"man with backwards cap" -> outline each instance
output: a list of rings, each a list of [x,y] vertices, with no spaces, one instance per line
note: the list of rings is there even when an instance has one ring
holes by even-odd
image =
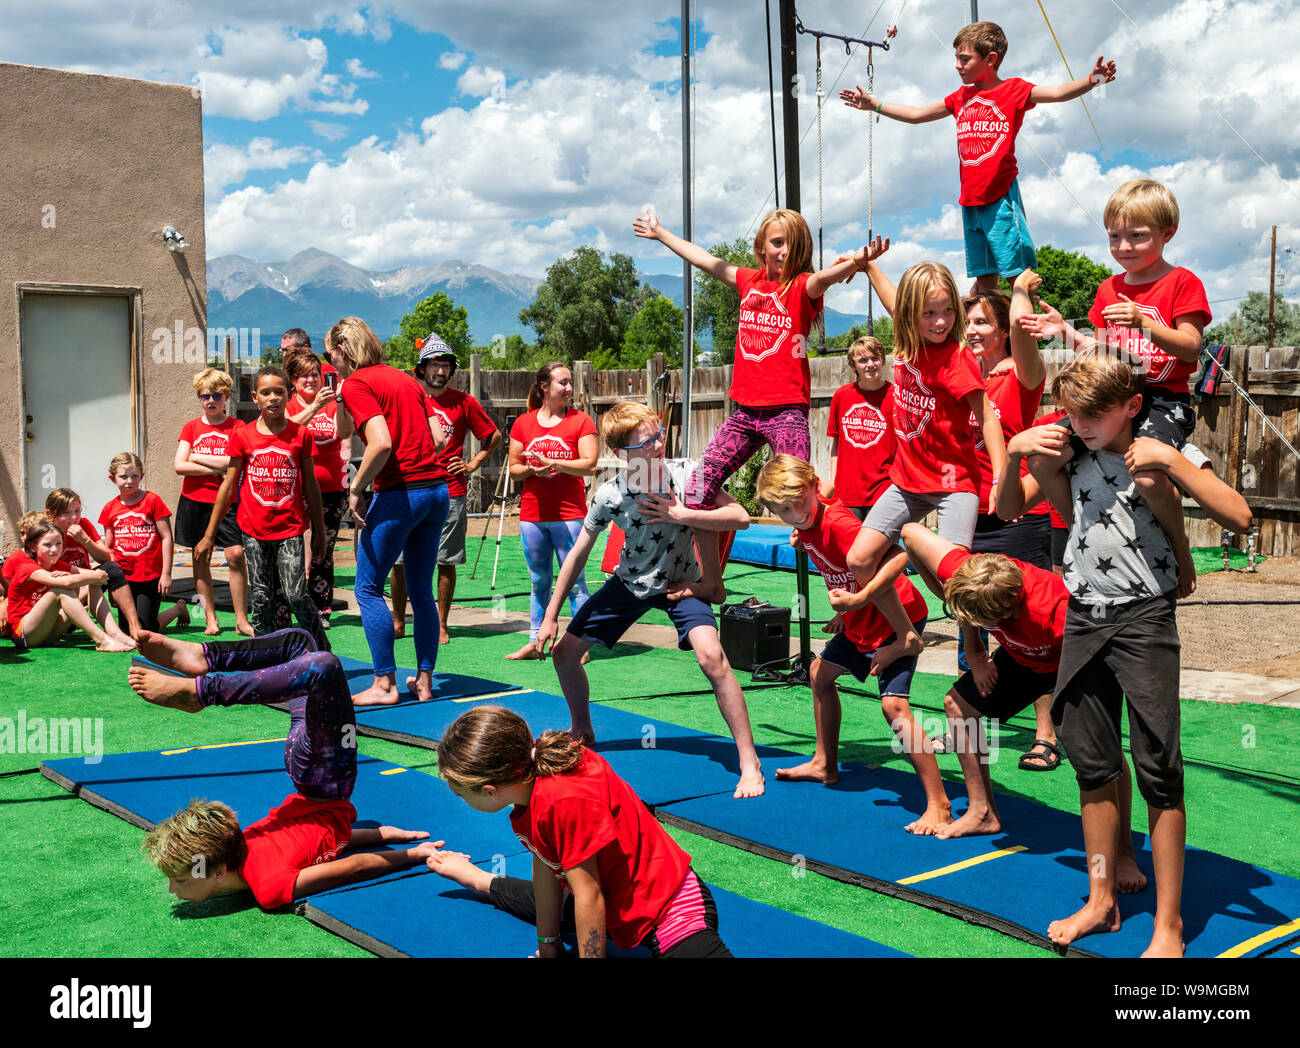
[[[437,598],[440,622],[440,644],[449,643],[447,624],[456,584],[456,565],[466,562],[466,478],[480,468],[502,442],[502,434],[474,396],[448,386],[457,368],[456,353],[433,331],[426,338],[417,341],[419,357],[413,373],[422,386],[443,429],[448,435],[447,445],[437,458],[452,476],[448,483],[449,509],[439,545]],[[394,624],[398,636],[404,635],[406,603],[404,571],[400,559],[394,569],[391,582]],[[467,461],[462,457],[466,432],[472,432],[481,444],[480,451]]]

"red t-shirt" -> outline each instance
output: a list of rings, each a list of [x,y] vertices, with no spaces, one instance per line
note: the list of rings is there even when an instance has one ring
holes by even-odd
[[[230,436],[241,424],[236,418],[226,417],[219,425],[214,426],[201,417],[189,421],[184,425],[178,438],[178,442],[188,442],[192,452],[206,455],[219,456],[226,455]],[[192,501],[211,505],[215,502],[224,475],[211,474],[206,476],[186,476],[182,478],[182,496]]]
[[[376,491],[407,487],[432,487],[449,479],[446,469],[439,463],[428,421],[432,410],[418,381],[409,374],[387,365],[379,364],[359,369],[343,382],[341,388],[344,404],[353,418],[357,432],[365,442],[364,425],[375,416],[383,416],[390,434],[392,453],[373,483]]]
[[[343,491],[346,485],[346,466],[342,451],[342,441],[339,437],[337,421],[338,402],[329,402],[304,425],[313,440],[313,465],[316,479],[322,494]],[[296,394],[291,398],[286,414],[294,416],[311,406]]]
[[[911,362],[894,359],[893,424],[898,444],[889,479],[905,492],[918,493],[978,492],[979,466],[974,443],[970,437],[968,421],[971,411],[964,398],[986,387],[971,349],[949,340],[939,345],[925,345]]]
[[[995,202],[1007,193],[1018,172],[1014,150],[1016,138],[1026,111],[1036,105],[1028,99],[1035,85],[1019,78],[1010,78],[990,90],[973,85],[965,85],[945,98],[945,105],[955,117],[960,168],[961,191],[959,203],[964,206],[979,206]]]
[[[631,787],[614,772],[604,758],[588,748],[575,769],[562,775],[537,777],[528,804],[514,807],[510,816],[511,826],[521,842],[559,877],[562,871],[571,870],[594,856],[606,907],[606,932],[620,948],[629,949],[639,944],[657,923],[689,871],[691,859],[663,829]]]
[[[574,520],[585,518],[587,510],[584,477],[558,473],[551,477],[530,476],[524,482],[519,520],[525,522]],[[532,451],[554,460],[576,460],[579,456],[579,441],[583,436],[596,433],[595,425],[588,415],[575,409],[570,409],[560,423],[549,428],[539,425],[537,409],[516,419],[509,438],[521,442],[525,453]]]
[[[261,907],[270,911],[293,901],[297,876],[303,869],[337,858],[350,842],[352,824],[358,815],[350,801],[324,801],[309,799],[296,792],[291,794],[265,817],[243,830],[248,852],[240,872]]]
[[[171,512],[161,498],[153,492],[146,492],[142,499],[130,506],[123,505],[120,497],[114,497],[102,510],[98,519],[101,526],[113,531],[111,547],[114,562],[120,566],[129,581],[145,582],[160,578],[163,570],[162,544],[156,521],[171,517]]]
[[[1041,515],[1045,513],[1051,516],[1051,527],[1055,529],[1068,530],[1068,526],[1049,500],[1045,499],[1029,511],[1029,515]],[[1066,411],[1058,409],[1048,413],[1035,420],[1033,426],[1039,426],[1053,424],[1067,415]],[[1028,474],[1028,463],[1022,461],[1022,477]]]
[[[14,570],[20,561],[30,559],[22,548],[14,551],[6,557],[0,567],[0,575],[7,583],[12,578]]]
[[[308,529],[301,472],[310,463],[314,448],[309,430],[289,420],[279,434],[270,435],[261,433],[256,420],[241,426],[230,440],[229,455],[243,459],[237,520],[241,532],[260,540],[269,541],[300,536]]]
[[[8,622],[12,624],[19,623],[49,589],[48,585],[37,583],[30,578],[33,573],[42,569],[39,563],[22,551],[17,551],[16,556],[22,558],[15,561],[10,569],[7,612]],[[69,572],[73,570],[64,559],[60,559],[49,572]],[[8,559],[5,566],[9,566]]]
[[[1088,315],[1101,343],[1140,355],[1147,367],[1146,384],[1147,388],[1162,388],[1186,394],[1188,390],[1188,379],[1197,369],[1197,361],[1184,361],[1156,347],[1141,329],[1114,326],[1105,319],[1102,312],[1105,307],[1120,301],[1121,293],[1138,305],[1141,312],[1155,322],[1173,328],[1178,317],[1199,315],[1203,324],[1208,324],[1212,317],[1203,285],[1195,275],[1183,267],[1177,267],[1158,280],[1144,284],[1126,284],[1124,272],[1111,277],[1101,284]]]
[[[92,568],[92,561],[89,552],[76,540],[64,532],[63,537],[64,544],[61,559],[69,564],[72,571]],[[99,542],[100,534],[93,523],[88,518],[82,517],[78,523],[86,533],[89,539],[95,542]]]
[[[811,274],[799,274],[782,294],[779,281],[768,280],[763,270],[739,269],[736,274],[740,305],[732,377],[729,396],[739,404],[750,407],[792,404],[811,405],[811,385],[807,341],[813,322],[822,309],[822,299],[809,299],[805,287]]]
[[[1017,663],[1040,673],[1054,673],[1059,666],[1069,594],[1064,581],[1053,573],[1008,557],[1022,573],[1024,582],[1019,617],[1014,620],[1005,620],[986,628]],[[955,549],[947,554],[939,563],[937,575],[945,585],[961,563],[973,554],[961,549]]]
[[[856,594],[861,588],[847,565],[848,554],[863,525],[839,500],[827,500],[819,496],[822,507],[810,529],[796,533],[799,547],[805,550],[819,569],[828,590],[839,589]],[[841,614],[845,635],[861,652],[873,652],[896,632],[872,602],[863,608]],[[895,582],[895,589],[911,622],[927,618],[928,610],[924,598],[904,575]]]
[[[887,382],[878,390],[865,392],[854,382],[841,387],[833,393],[826,435],[837,438],[837,461],[834,481],[836,497],[847,506],[871,506],[890,485],[889,472],[895,452],[896,441],[892,426],[892,385]]]
[[[1014,367],[1001,372],[990,376],[986,381],[986,391],[1001,425],[1005,443],[1022,430],[1030,426],[1039,408],[1046,378],[1033,389],[1028,389],[1019,382]],[[969,423],[975,446],[979,470],[979,492],[981,513],[986,511],[991,495],[993,477],[991,459],[984,442],[983,430],[977,423],[973,410],[969,415]],[[1021,460],[1021,476],[1028,475],[1027,461]]]
[[[425,396],[432,406],[433,413],[448,436],[448,442],[438,459],[445,469],[448,462],[453,457],[463,457],[464,442],[467,431],[472,432],[480,442],[490,437],[496,430],[495,424],[477,400],[467,393],[453,389],[445,389],[443,393],[436,397]],[[453,498],[464,496],[467,490],[464,478],[448,471],[448,496]]]

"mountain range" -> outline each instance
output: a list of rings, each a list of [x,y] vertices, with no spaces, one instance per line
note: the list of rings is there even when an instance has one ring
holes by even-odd
[[[219,256],[207,262],[208,329],[259,328],[261,345],[276,345],[283,330],[302,326],[312,337],[314,346],[321,346],[325,332],[342,316],[362,316],[384,341],[398,331],[401,318],[420,300],[441,290],[467,311],[474,344],[487,345],[495,335],[519,334],[531,342],[536,333],[518,321],[518,313],[533,301],[543,278],[503,272],[456,260],[424,265],[408,265],[392,271],[369,271],[322,250],[308,247],[286,260],[262,262],[236,255]],[[680,307],[682,303],[682,280],[680,274],[637,274],[641,282],[657,289]],[[867,318],[826,310],[827,335],[839,334]]]

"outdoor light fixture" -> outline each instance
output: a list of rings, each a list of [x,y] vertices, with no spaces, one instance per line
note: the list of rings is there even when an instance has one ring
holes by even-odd
[[[181,233],[173,226],[168,226],[163,230],[162,234],[166,248],[170,251],[183,253],[188,251],[190,246],[186,241]]]

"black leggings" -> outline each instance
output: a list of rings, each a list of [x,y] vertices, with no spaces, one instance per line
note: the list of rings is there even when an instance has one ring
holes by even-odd
[[[718,922],[716,905],[706,884],[701,880],[700,885],[708,928],[681,941],[665,952],[659,951],[653,930],[644,941],[655,957],[674,958],[729,958],[733,956],[720,938],[717,931]],[[535,926],[537,917],[533,881],[497,875],[490,884],[491,902],[499,909]],[[562,931],[576,931],[573,896],[567,893],[562,913]]]

